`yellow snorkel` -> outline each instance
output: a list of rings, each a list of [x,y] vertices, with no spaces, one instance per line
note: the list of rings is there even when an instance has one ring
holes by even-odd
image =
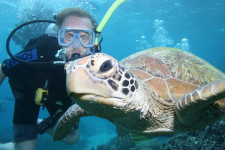
[[[111,6],[106,13],[102,20],[98,26],[96,30],[98,32],[96,33],[101,33],[102,30],[106,24],[113,13],[117,8],[119,6],[124,2],[127,0],[116,0]],[[95,39],[95,45],[97,48],[98,44],[98,40],[99,36],[97,35]]]

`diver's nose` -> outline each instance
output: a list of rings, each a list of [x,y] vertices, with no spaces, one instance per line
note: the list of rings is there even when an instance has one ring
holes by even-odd
[[[78,38],[75,38],[75,39],[73,43],[73,48],[75,49],[79,49],[80,47],[80,42]]]

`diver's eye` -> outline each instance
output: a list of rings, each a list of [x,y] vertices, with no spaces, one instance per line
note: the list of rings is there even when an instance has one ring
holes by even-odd
[[[112,64],[110,60],[105,61],[101,66],[100,69],[101,72],[105,72],[111,69],[112,68]]]

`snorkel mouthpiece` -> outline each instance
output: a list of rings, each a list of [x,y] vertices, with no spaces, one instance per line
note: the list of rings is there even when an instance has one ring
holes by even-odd
[[[71,58],[66,60],[66,62],[72,61],[77,59],[81,58],[81,55],[79,53],[76,53],[72,54]]]
[[[88,49],[86,53],[82,55],[80,53],[76,53],[72,54],[71,58],[70,59],[66,59],[66,62],[73,61],[77,59],[81,58],[91,55],[95,54],[89,49]]]

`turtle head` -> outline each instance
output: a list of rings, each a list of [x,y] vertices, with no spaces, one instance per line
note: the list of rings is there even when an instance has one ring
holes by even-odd
[[[67,92],[71,99],[75,101],[79,106],[89,113],[101,117],[109,119],[110,118],[118,117],[123,112],[126,107],[132,100],[136,92],[137,86],[137,82],[132,74],[127,71],[124,67],[120,66],[117,60],[110,56],[102,53],[96,53],[96,54],[85,57],[68,63],[65,68],[67,75],[66,84],[67,88]],[[116,113],[111,114],[115,111]]]

